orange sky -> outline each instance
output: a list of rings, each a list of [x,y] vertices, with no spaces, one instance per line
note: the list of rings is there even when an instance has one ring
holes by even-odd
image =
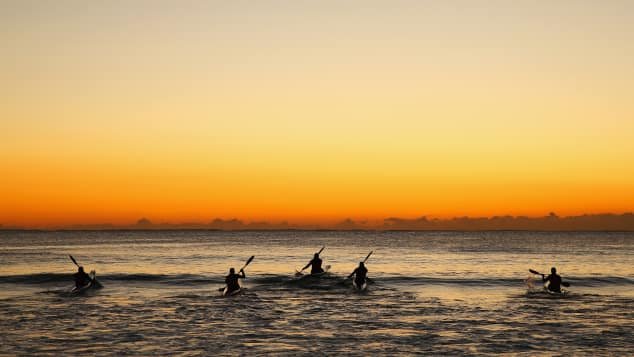
[[[128,224],[144,216],[156,222],[209,221],[215,217],[298,222],[336,221],[346,217],[361,218],[510,214],[537,215],[633,211],[634,205],[634,10],[633,2],[459,1],[446,2],[408,1],[318,2],[296,1],[228,2],[50,2],[10,1],[3,3],[0,70],[0,224],[39,227],[80,223]]]

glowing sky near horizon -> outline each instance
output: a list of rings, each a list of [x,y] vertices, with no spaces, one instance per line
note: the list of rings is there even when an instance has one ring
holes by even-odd
[[[130,223],[143,216],[156,221],[209,221],[215,217],[306,222],[359,218],[513,214],[529,215],[622,212],[634,210],[634,1],[288,1],[54,1],[2,1],[0,8],[2,54],[0,66],[0,224],[35,226],[81,223]]]

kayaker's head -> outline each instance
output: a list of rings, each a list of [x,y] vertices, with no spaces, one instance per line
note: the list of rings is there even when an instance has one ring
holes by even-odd
[[[84,271],[84,270],[83,266],[79,266],[78,268],[78,272],[81,273],[85,272]]]
[[[360,262],[359,265],[360,267],[364,267],[364,262]]]
[[[552,274],[556,274],[556,269],[557,268],[553,267],[552,266],[551,271]]]
[[[314,256],[314,258],[319,258],[319,253],[315,253]]]
[[[235,269],[234,268],[230,268],[229,274],[230,273],[231,274],[235,274]]]

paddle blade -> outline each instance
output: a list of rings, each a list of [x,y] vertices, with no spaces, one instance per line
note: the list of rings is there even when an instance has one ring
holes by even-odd
[[[245,266],[251,263],[255,256],[251,256],[247,261],[245,264]]]
[[[70,258],[75,265],[79,267],[79,265],[75,259],[72,255],[69,255]]]
[[[562,282],[562,285],[565,287],[570,287],[570,283],[568,282]]]
[[[541,275],[542,275],[542,274],[532,269],[529,269],[529,272],[533,273],[531,274]]]
[[[243,269],[251,263],[254,258],[254,256],[251,256],[246,262],[242,268]]]
[[[365,258],[363,262],[366,263],[364,262],[368,262],[367,261],[372,254],[374,252],[372,251],[371,250]]]

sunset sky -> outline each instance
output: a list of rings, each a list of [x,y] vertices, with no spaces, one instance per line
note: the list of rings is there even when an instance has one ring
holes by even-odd
[[[552,211],[561,215],[634,211],[634,1],[249,1],[8,1],[0,3],[0,80],[0,224],[34,227],[96,223],[128,224],[146,216],[155,222],[209,221],[215,217],[298,222],[325,222],[349,218],[485,216],[501,214],[540,216]]]

